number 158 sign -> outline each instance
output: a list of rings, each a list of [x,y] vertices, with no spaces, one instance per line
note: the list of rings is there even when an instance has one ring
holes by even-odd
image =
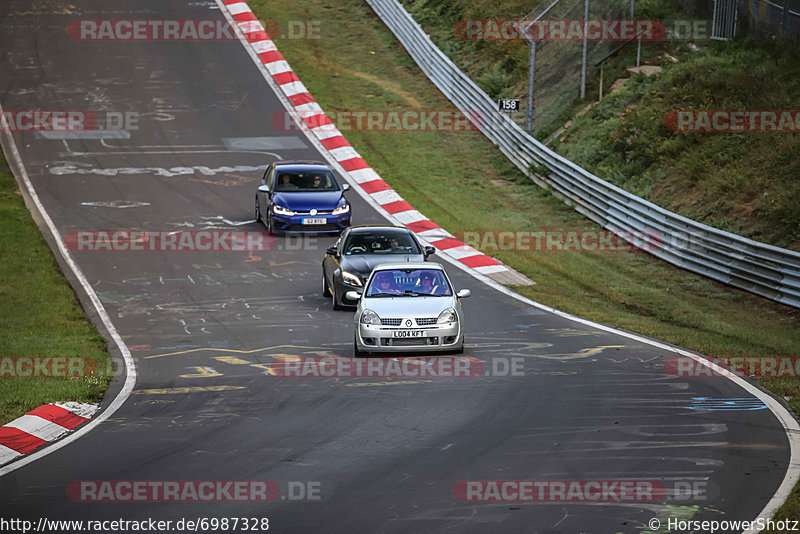
[[[519,112],[520,108],[520,100],[514,99],[499,99],[498,102],[498,111],[503,112],[511,113],[512,112]]]

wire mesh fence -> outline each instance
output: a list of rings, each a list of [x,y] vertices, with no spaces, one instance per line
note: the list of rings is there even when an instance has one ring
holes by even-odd
[[[585,79],[589,79],[599,69],[596,64],[621,44],[616,40],[592,39],[546,39],[535,41],[535,60],[532,132],[541,132],[552,126],[570,107],[581,95],[584,42],[586,46],[586,64]],[[586,14],[587,0],[545,0],[524,17],[523,25],[530,24],[534,21],[607,21],[632,19],[630,0],[589,0],[588,5],[588,18]]]
[[[795,40],[800,38],[800,0],[729,0],[737,2],[737,9],[742,30],[759,36],[770,35]],[[720,2],[725,0],[716,0]]]

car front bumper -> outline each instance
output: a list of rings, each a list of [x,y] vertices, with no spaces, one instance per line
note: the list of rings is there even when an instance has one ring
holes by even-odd
[[[403,353],[410,352],[427,352],[456,350],[463,347],[463,333],[460,322],[433,325],[424,327],[404,328],[388,326],[363,324],[359,322],[356,327],[356,343],[359,350],[371,352]],[[395,337],[394,332],[422,331],[426,334],[421,337]]]
[[[343,281],[341,277],[333,279],[336,286],[336,291],[339,298],[339,304],[346,307],[355,308],[358,306],[358,300],[348,300],[345,296],[346,292],[351,291],[356,291],[360,293],[363,289],[363,281],[365,281],[365,277],[358,276],[362,279],[362,285],[360,286],[351,285]]]
[[[302,233],[306,234],[329,233],[340,233],[350,226],[351,214],[348,213],[340,215],[320,214],[312,216],[307,214],[287,216],[272,213],[273,231],[285,233]],[[325,224],[303,224],[303,219],[325,219]]]

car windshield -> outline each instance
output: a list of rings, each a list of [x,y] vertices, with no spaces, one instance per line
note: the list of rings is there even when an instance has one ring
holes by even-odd
[[[279,192],[303,192],[326,191],[338,191],[339,187],[331,172],[327,171],[281,171],[279,170],[277,174],[274,191]]]
[[[383,270],[375,273],[366,292],[366,297],[407,297],[430,296],[452,296],[452,290],[443,271],[436,269],[424,269],[406,270],[398,269],[396,270]]]
[[[377,230],[366,232],[352,232],[343,246],[344,255],[375,254],[421,254],[420,248],[414,239],[406,232],[399,232],[395,230]]]

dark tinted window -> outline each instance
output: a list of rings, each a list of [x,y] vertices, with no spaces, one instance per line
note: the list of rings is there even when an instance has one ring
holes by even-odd
[[[289,192],[294,191],[303,192],[326,191],[338,191],[339,187],[330,171],[286,171],[278,169],[276,175],[277,178],[274,190],[278,192]]]
[[[377,230],[366,232],[361,232],[351,231],[342,249],[342,254],[346,255],[363,254],[422,254],[414,238],[407,232],[389,229],[385,230]]]
[[[438,269],[429,269],[399,270],[383,270],[375,273],[367,290],[366,297],[372,297],[389,296],[396,295],[400,296],[407,295],[452,296],[452,290],[443,272]]]

